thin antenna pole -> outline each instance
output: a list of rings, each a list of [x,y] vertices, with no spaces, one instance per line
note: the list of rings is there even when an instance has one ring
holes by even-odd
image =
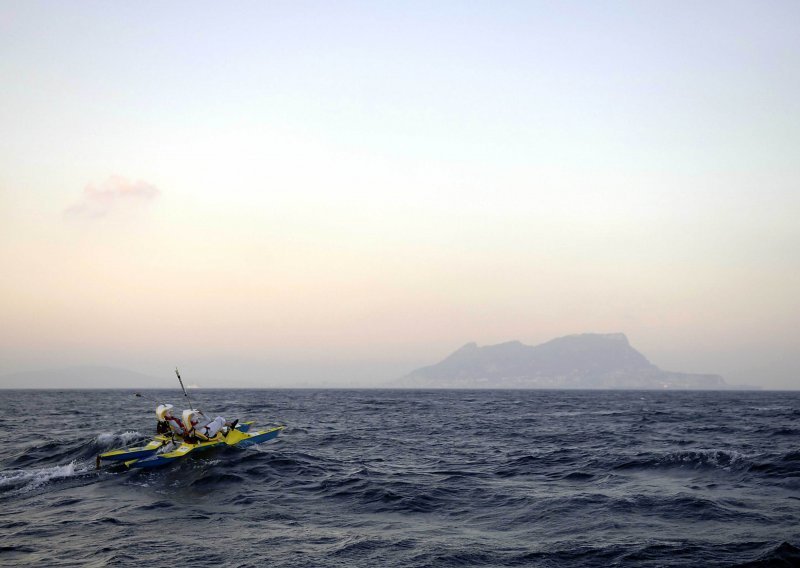
[[[178,368],[176,367],[175,371],[181,387],[185,396],[190,404],[190,408],[194,410],[194,406],[185,388],[180,375],[179,372]]]

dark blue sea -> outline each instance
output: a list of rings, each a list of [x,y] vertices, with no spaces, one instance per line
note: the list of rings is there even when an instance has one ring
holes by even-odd
[[[550,566],[800,566],[800,393],[755,392],[245,390],[193,391],[195,404],[210,414],[257,421],[255,427],[286,424],[279,439],[256,447],[219,449],[155,471],[95,471],[94,455],[114,448],[146,442],[155,431],[153,405],[127,391],[0,391],[0,566],[334,566],[341,567]],[[182,405],[178,391],[143,391],[145,395]]]

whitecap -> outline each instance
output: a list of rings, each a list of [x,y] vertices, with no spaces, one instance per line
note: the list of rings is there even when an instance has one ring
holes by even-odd
[[[734,450],[712,449],[696,449],[668,453],[661,461],[668,464],[673,464],[706,465],[719,468],[726,470],[748,463],[756,455],[746,454]]]
[[[106,444],[111,442],[115,439],[116,435],[111,432],[100,433],[96,438],[96,441],[101,444]]]
[[[119,435],[119,437],[123,443],[127,443],[135,439],[141,438],[142,434],[137,431],[127,431]]]
[[[133,440],[143,437],[142,434],[137,431],[127,431],[122,433],[108,432],[104,432],[97,435],[96,439],[97,443],[104,445],[119,441],[123,444],[127,444]]]
[[[4,472],[0,472],[0,488],[19,486],[19,492],[26,492],[38,488],[54,479],[58,479],[65,478],[84,473],[89,470],[85,468],[78,468],[75,460],[68,464],[42,468],[19,470],[12,470]]]

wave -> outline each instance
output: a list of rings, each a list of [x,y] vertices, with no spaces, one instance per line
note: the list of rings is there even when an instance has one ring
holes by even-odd
[[[126,431],[121,433],[115,432],[104,432],[97,435],[95,440],[98,445],[105,446],[112,445],[118,443],[125,446],[129,445],[133,441],[139,440],[146,437],[137,431]]]
[[[698,449],[671,452],[661,455],[644,454],[634,459],[629,459],[616,465],[613,469],[654,469],[658,468],[721,469],[726,470],[743,469],[751,465],[754,456],[745,454],[734,450],[710,449]]]
[[[233,473],[207,473],[191,482],[190,485],[195,487],[212,485],[216,486],[226,483],[239,483],[245,481],[243,477]]]
[[[57,440],[49,438],[40,440],[26,447],[17,455],[9,460],[8,465],[14,466],[18,468],[36,466],[54,466],[68,461],[93,459],[97,454],[115,448],[134,445],[138,442],[144,441],[148,438],[137,431],[124,431],[122,432],[101,432],[92,438]]]
[[[746,519],[755,522],[764,522],[765,518],[760,514],[742,511],[735,503],[730,503],[708,498],[702,498],[692,494],[683,493],[669,496],[659,496],[638,494],[612,501],[610,505],[611,510],[624,514],[629,514],[633,513],[645,515],[657,514],[660,518],[680,520],[693,519],[697,521],[719,521],[742,522]]]
[[[459,491],[439,484],[433,486],[415,482],[389,479],[382,475],[371,474],[365,467],[344,477],[330,477],[303,488],[325,498],[347,501],[352,506],[362,508],[373,513],[430,513],[442,507],[452,500]]]
[[[800,428],[776,428],[770,432],[770,436],[796,436],[800,435]]]
[[[736,568],[754,568],[787,567],[800,565],[800,549],[786,542],[784,542],[779,545],[764,552],[760,557],[755,560],[736,565]]]
[[[43,468],[20,470],[13,470],[0,472],[0,493],[13,491],[17,493],[24,493],[37,489],[54,480],[62,479],[84,474],[90,471],[88,467],[84,466],[79,466],[75,460],[67,464]]]
[[[770,460],[757,462],[750,465],[749,470],[756,473],[770,477],[789,478],[795,478],[800,477],[800,451],[793,451],[781,455],[778,457]]]

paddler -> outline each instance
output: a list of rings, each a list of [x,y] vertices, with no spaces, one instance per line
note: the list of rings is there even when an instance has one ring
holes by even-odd
[[[194,409],[188,409],[183,411],[182,416],[183,427],[189,436],[194,435],[203,440],[208,440],[213,438],[222,431],[224,435],[231,429],[235,428],[237,421],[230,423],[223,417],[217,416],[213,421],[208,421],[201,411]],[[204,425],[200,426],[201,422],[206,422]]]
[[[172,433],[184,437],[186,432],[180,419],[172,415],[172,411],[173,405],[169,404],[160,404],[156,409],[156,415],[158,420],[157,429],[157,433],[161,434]]]

